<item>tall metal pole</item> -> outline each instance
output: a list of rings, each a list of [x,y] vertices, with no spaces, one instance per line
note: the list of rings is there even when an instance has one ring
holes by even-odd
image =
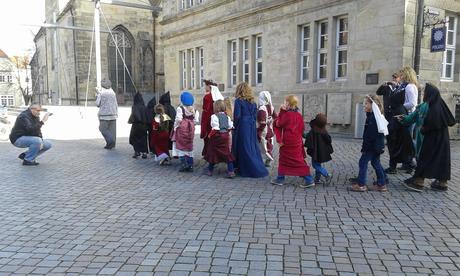
[[[417,11],[416,32],[415,41],[414,58],[413,65],[418,78],[420,74],[421,46],[421,42],[423,34],[424,24],[424,0],[418,0],[417,3]],[[422,101],[421,100],[421,93],[418,93],[418,102]]]
[[[101,45],[100,38],[100,1],[98,0],[96,2],[94,17],[95,31],[95,45],[96,65],[96,86],[98,90],[101,88],[101,54],[100,49]]]

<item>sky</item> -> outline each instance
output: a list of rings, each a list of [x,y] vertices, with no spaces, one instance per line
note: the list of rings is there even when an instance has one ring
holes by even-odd
[[[1,5],[0,12],[0,49],[4,51],[9,56],[29,54],[31,56],[34,52],[34,44],[33,40],[34,36],[38,31],[40,27],[20,26],[23,24],[30,24],[35,25],[42,24],[45,20],[45,0],[0,0]]]

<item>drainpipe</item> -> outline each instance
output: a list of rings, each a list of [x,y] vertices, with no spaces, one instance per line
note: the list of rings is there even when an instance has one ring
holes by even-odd
[[[413,64],[417,77],[419,77],[420,73],[421,53],[421,42],[423,34],[424,26],[424,0],[417,0],[417,10],[416,33],[415,40]],[[418,93],[418,101],[420,104],[421,100],[421,93]]]
[[[153,24],[153,91],[155,94],[156,100],[158,103],[159,99],[159,93],[156,88],[156,37],[155,39],[156,29],[155,25],[156,21],[156,16],[155,12],[152,12]]]
[[[77,107],[79,104],[79,94],[78,79],[77,64],[76,45],[76,35],[75,30],[72,30],[73,36],[73,47],[74,61],[75,79],[76,103]],[[70,10],[71,15],[72,19],[72,26],[76,27],[74,14],[74,10],[73,5]]]

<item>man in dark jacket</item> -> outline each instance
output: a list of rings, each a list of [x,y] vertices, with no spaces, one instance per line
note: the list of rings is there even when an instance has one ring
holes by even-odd
[[[28,109],[20,113],[17,118],[14,126],[9,137],[12,144],[17,147],[22,148],[30,148],[25,152],[22,153],[17,157],[23,160],[23,165],[30,166],[38,165],[39,163],[35,161],[36,157],[51,148],[51,144],[49,141],[42,138],[41,127],[47,120],[50,113],[45,114],[42,120],[40,120],[40,112],[42,109],[40,104],[32,104]]]

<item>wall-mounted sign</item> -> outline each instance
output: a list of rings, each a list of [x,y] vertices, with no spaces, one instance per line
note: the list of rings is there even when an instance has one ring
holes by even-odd
[[[431,52],[438,52],[445,51],[446,41],[446,29],[445,27],[441,27],[439,28],[433,28],[431,32]]]
[[[379,82],[379,74],[377,73],[370,73],[366,74],[366,85],[371,85],[378,84]]]

